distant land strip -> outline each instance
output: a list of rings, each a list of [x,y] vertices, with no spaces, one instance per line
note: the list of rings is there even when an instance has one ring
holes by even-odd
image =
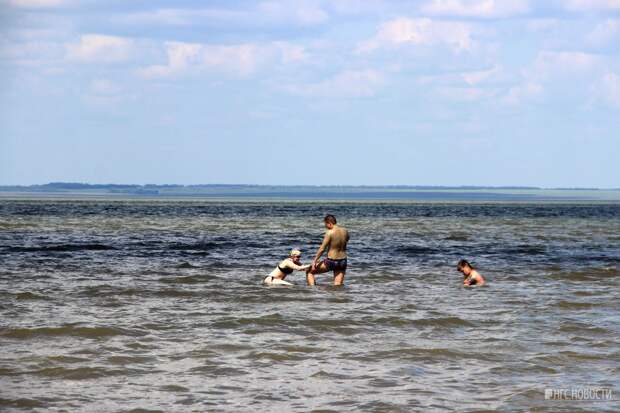
[[[144,197],[233,198],[273,198],[296,199],[346,199],[406,200],[491,201],[620,201],[620,188],[612,189],[590,188],[546,188],[527,186],[470,186],[374,185],[290,185],[212,184],[189,185],[171,184],[98,184],[67,182],[52,182],[47,184],[26,186],[14,185],[0,186],[0,195],[5,198],[11,195],[21,197],[56,196],[60,197],[65,196],[92,197],[100,196],[123,197]]]

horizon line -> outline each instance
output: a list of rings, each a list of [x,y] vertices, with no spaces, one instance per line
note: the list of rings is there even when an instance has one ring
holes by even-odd
[[[237,183],[204,183],[200,184],[154,183],[141,184],[131,183],[109,183],[101,184],[85,182],[55,181],[42,184],[0,184],[0,189],[11,188],[27,188],[50,187],[65,187],[65,189],[79,189],[111,187],[128,187],[132,188],[143,187],[215,187],[236,187],[240,188],[265,187],[298,188],[388,188],[411,189],[512,189],[517,190],[521,189],[528,190],[600,190],[619,191],[620,188],[588,187],[579,186],[573,187],[545,187],[529,185],[432,185],[410,184],[259,184]]]

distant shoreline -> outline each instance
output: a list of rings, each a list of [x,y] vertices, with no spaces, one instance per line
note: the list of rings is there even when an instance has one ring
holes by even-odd
[[[198,200],[202,199],[261,200],[339,201],[379,201],[460,202],[563,202],[620,201],[620,189],[576,188],[560,188],[552,189],[532,187],[487,187],[465,186],[452,187],[434,186],[287,186],[265,185],[98,185],[75,183],[51,183],[43,185],[21,186],[0,186],[0,199],[50,199],[54,198],[95,199],[153,199],[170,200],[177,199]]]
[[[197,184],[193,185],[173,184],[95,184],[71,182],[53,182],[45,184],[23,185],[0,185],[0,191],[17,191],[21,192],[44,191],[99,190],[110,191],[195,191],[226,190],[242,190],[246,191],[259,190],[306,190],[315,191],[325,189],[343,191],[374,190],[548,190],[571,191],[620,191],[620,188],[572,187],[554,187],[548,188],[532,186],[492,186],[460,185],[453,186],[433,185],[276,185],[254,184]]]

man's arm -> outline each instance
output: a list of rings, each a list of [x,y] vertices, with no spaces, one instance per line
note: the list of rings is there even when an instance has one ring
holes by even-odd
[[[316,267],[318,261],[321,256],[327,248],[330,242],[330,234],[332,234],[328,231],[325,235],[322,243],[318,250],[312,263],[312,268]]]

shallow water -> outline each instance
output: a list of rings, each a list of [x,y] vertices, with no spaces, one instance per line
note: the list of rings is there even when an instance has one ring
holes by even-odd
[[[618,411],[620,391],[620,204],[502,204],[314,202],[117,201],[4,201],[0,201],[0,405],[1,411],[424,411],[435,410],[568,411]],[[329,286],[331,276],[320,276],[318,288],[306,287],[301,272],[290,276],[296,287],[265,287],[259,283],[293,245],[304,249],[308,261],[322,239],[322,215],[333,212],[351,232],[349,268],[344,289]],[[545,388],[605,387],[613,390],[615,401],[577,402],[544,400]],[[470,258],[489,282],[484,288],[463,288],[454,264],[461,258]]]

